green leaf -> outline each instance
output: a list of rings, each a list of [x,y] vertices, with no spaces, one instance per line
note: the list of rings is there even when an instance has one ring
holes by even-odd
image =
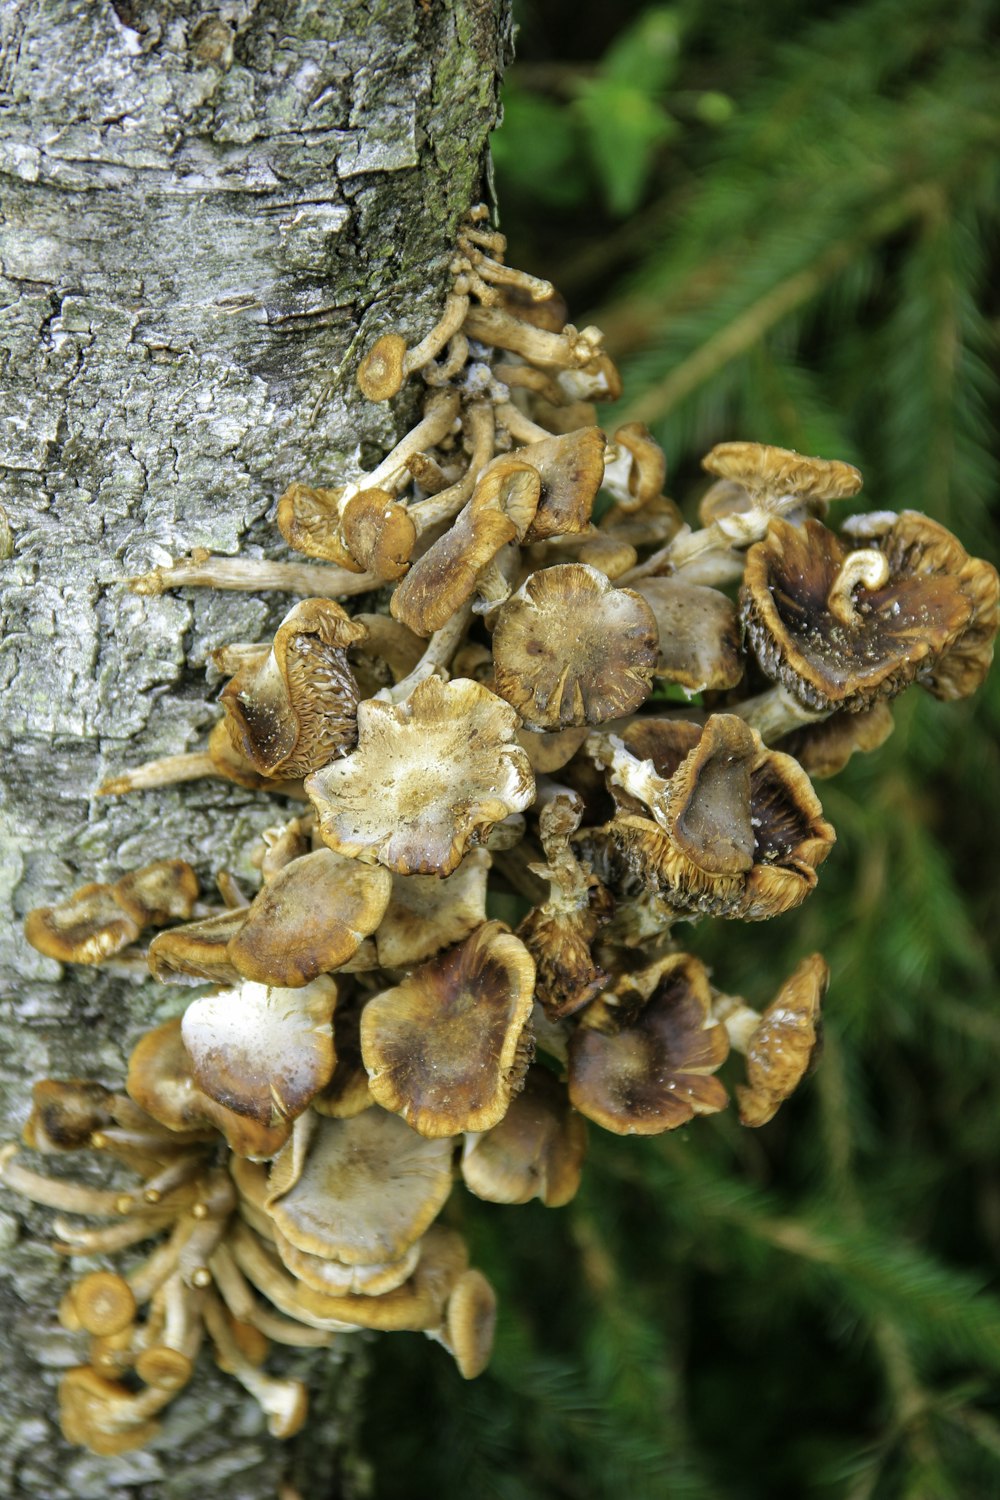
[[[598,173],[607,206],[613,214],[624,217],[635,209],[647,184],[657,147],[678,132],[677,124],[655,100],[632,84],[614,79],[599,79],[581,84],[576,106],[579,116],[584,122],[589,149]]]

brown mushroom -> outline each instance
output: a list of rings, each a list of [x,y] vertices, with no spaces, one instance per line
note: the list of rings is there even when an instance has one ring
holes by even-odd
[[[191,866],[183,859],[166,859],[153,862],[122,877],[113,887],[116,902],[143,928],[152,926],[161,927],[174,920],[186,920],[190,917],[199,893],[197,877]]]
[[[40,952],[59,961],[82,964],[99,964],[119,953],[139,936],[140,925],[118,902],[113,886],[91,882],[80,888],[58,906],[35,908],[27,914],[24,928],[27,941]]]
[[[743,486],[753,505],[773,510],[787,497],[793,497],[801,504],[825,506],[827,501],[850,498],[862,488],[862,474],[851,465],[837,460],[826,460],[802,455],[794,451],[759,443],[733,441],[718,444],[702,459],[702,465],[708,472]]]
[[[472,842],[484,839],[494,824],[529,805],[535,789],[527,757],[514,741],[517,718],[506,704],[479,684],[462,678],[446,684],[433,676],[420,683],[403,703],[391,705],[373,701],[361,703],[358,713],[359,744],[356,752],[309,777],[307,789],[319,815],[322,838],[332,849],[368,862],[378,861],[399,874],[451,874]]]
[[[493,640],[496,691],[517,709],[529,730],[549,730],[603,722],[634,711],[649,693],[659,650],[655,617],[646,602],[630,590],[614,588],[602,573],[580,564],[565,564],[534,572],[499,610]]]
[[[170,1401],[173,1393],[149,1387],[137,1395],[119,1382],[107,1379],[88,1366],[80,1366],[66,1372],[59,1383],[59,1415],[62,1432],[69,1442],[78,1444],[101,1456],[114,1456],[146,1445],[159,1431],[158,1424],[150,1419]]]
[[[637,422],[629,422],[617,428],[613,438],[613,447],[608,450],[614,456],[606,459],[602,488],[614,496],[622,511],[628,513],[638,511],[651,500],[661,495],[666,479],[666,461],[662,450],[653,438],[647,427]]]
[[[221,983],[237,983],[240,976],[228,955],[228,944],[238,933],[246,918],[246,908],[236,908],[161,932],[150,942],[147,959],[151,973],[162,982],[181,982],[198,979]]]
[[[87,1146],[93,1133],[114,1123],[115,1096],[100,1083],[78,1079],[62,1080],[42,1079],[32,1087],[32,1111],[21,1135],[26,1145],[45,1154],[73,1151]]]
[[[463,940],[486,920],[487,879],[491,861],[486,849],[474,848],[469,850],[453,873],[447,877],[410,875],[392,876],[392,893],[375,937],[379,963],[383,968],[398,969],[422,962],[441,950]]]
[[[460,1166],[466,1186],[477,1196],[491,1202],[521,1204],[537,1197],[548,1207],[562,1207],[573,1198],[579,1185],[586,1148],[586,1127],[583,1118],[569,1108],[565,1088],[545,1066],[533,1065],[528,1071],[522,1091],[514,1096],[504,1118],[488,1132],[467,1136]]]
[[[527,948],[497,922],[487,922],[463,942],[412,971],[400,985],[371,999],[361,1015],[361,1048],[373,1095],[380,1105],[401,1115],[414,1130],[427,1137],[446,1137],[490,1128],[503,1117],[514,1089],[519,1086],[531,1054],[526,1055],[535,970]]]
[[[435,1335],[452,1354],[462,1377],[467,1380],[477,1378],[488,1366],[492,1352],[497,1312],[497,1300],[495,1291],[483,1273],[471,1267],[460,1275],[452,1288],[447,1304],[444,1325]]]
[[[743,675],[739,620],[734,604],[717,589],[689,583],[674,577],[652,577],[636,582],[635,589],[650,607],[656,620],[659,639],[659,655],[654,674],[676,683],[690,693],[728,690],[738,685]]]
[[[604,475],[605,435],[598,427],[586,427],[576,431],[535,441],[517,450],[517,460],[537,471],[541,482],[540,495],[523,539],[528,544],[567,534],[586,532],[589,527],[592,508]]]
[[[391,581],[401,578],[409,566],[417,535],[413,519],[406,508],[383,489],[366,489],[355,494],[344,505],[341,518],[341,527],[349,552],[362,568],[376,575],[380,580]]]
[[[297,481],[285,490],[279,500],[276,515],[276,524],[283,537],[295,550],[307,556],[335,564],[353,573],[361,573],[363,568],[347,544],[341,530],[342,512],[348,491],[346,487],[313,487]]]
[[[647,971],[619,980],[614,992],[593,1002],[569,1040],[569,1098],[575,1109],[616,1134],[657,1134],[687,1123],[696,1114],[712,1113],[724,1108],[728,1098],[722,1084],[712,1076],[728,1055],[726,1028],[711,1019],[711,991],[706,971],[696,958],[677,952]]]
[[[503,512],[485,507],[475,510],[470,503],[446,533],[421,556],[397,586],[390,601],[391,615],[419,636],[427,637],[440,630],[473,595],[480,576],[501,550],[516,534],[516,524]]]
[[[854,713],[840,711],[814,724],[807,724],[780,739],[778,748],[796,759],[806,773],[813,779],[825,779],[838,774],[856,752],[866,753],[879,749],[893,731],[894,723],[890,707],[884,702],[875,702],[870,708]]]
[[[792,1094],[808,1070],[819,1039],[820,1011],[829,981],[829,969],[820,953],[804,959],[781,987],[776,996],[761,1015],[730,996],[717,997],[713,1013],[725,1024],[732,1046],[746,1055],[748,1084],[735,1088],[742,1125],[756,1127],[769,1123],[782,1103]]]

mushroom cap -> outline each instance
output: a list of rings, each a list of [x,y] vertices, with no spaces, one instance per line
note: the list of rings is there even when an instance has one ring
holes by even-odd
[[[277,528],[292,548],[306,556],[335,564],[352,572],[360,572],[364,569],[347,546],[341,532],[341,515],[345,487],[317,488],[296,481],[286,489],[279,500],[276,515]]]
[[[406,379],[405,371],[406,343],[402,335],[395,333],[388,333],[379,337],[362,359],[357,372],[357,385],[366,399],[375,402],[389,399],[398,393]]]
[[[796,495],[804,502],[823,502],[851,497],[861,489],[864,477],[855,467],[841,461],[816,458],[771,445],[740,441],[732,441],[716,445],[702,460],[702,466],[710,473],[742,485],[752,497]]]
[[[655,617],[659,636],[659,655],[654,676],[667,678],[690,692],[729,690],[739,683],[743,675],[739,620],[735,605],[720,591],[710,587],[686,583],[676,577],[651,577],[637,581],[636,590],[649,605]]]
[[[696,1114],[712,1113],[724,1108],[728,1098],[722,1084],[712,1075],[728,1055],[726,1028],[710,1018],[711,992],[705,967],[689,955],[677,953],[662,961],[649,997],[621,982],[611,1005],[599,999],[589,1009],[569,1040],[569,1099],[576,1109],[615,1134],[658,1134],[686,1123]]]
[[[112,1456],[145,1446],[159,1431],[158,1424],[135,1413],[137,1398],[125,1385],[102,1376],[89,1366],[79,1366],[67,1371],[59,1382],[59,1405],[60,1427],[67,1441],[84,1447],[101,1456]]]
[[[432,676],[419,684],[402,704],[367,701],[358,706],[358,750],[308,777],[307,791],[319,815],[321,836],[329,847],[367,862],[380,862],[398,874],[451,874],[472,842],[483,842],[494,824],[531,804],[535,785],[527,757],[514,740],[518,720],[508,705],[474,680],[458,679],[445,683]]]
[[[647,502],[661,494],[666,480],[666,461],[664,453],[644,423],[630,422],[618,427],[614,433],[613,442],[627,451],[632,460],[627,479],[627,499],[620,493],[617,498],[620,508],[627,513],[641,509]]]
[[[232,743],[263,775],[287,778],[300,776],[324,764],[355,742],[358,689],[348,663],[347,648],[363,638],[366,630],[329,599],[306,599],[295,606],[284,619],[275,636],[271,652],[262,663],[247,663],[231,680],[220,694]]]
[[[97,965],[120,952],[139,936],[140,926],[119,904],[113,887],[102,883],[89,883],[80,888],[58,906],[35,908],[26,915],[24,930],[27,941],[41,953],[62,962]]]
[[[299,988],[284,988],[246,981],[237,989],[194,1000],[183,1015],[181,1032],[197,1086],[219,1105],[268,1128],[300,1116],[313,1098],[330,1080],[335,1063],[332,1023],[337,994],[335,983],[325,975]]]
[[[529,544],[551,537],[586,531],[590,524],[591,512],[604,475],[605,434],[598,427],[585,427],[572,432],[561,434],[522,446],[517,451],[517,458],[537,471],[541,480],[541,492],[533,518],[524,536],[525,542]]]
[[[531,1013],[535,968],[527,948],[498,922],[487,922],[463,942],[411,972],[400,985],[371,999],[360,1017],[362,1056],[369,1073],[371,1092],[380,1105],[401,1115],[421,1135],[438,1138],[491,1128],[503,1117],[526,1064],[522,1039]]]
[[[638,555],[635,547],[625,541],[595,529],[592,535],[585,537],[575,556],[580,563],[595,568],[612,581],[629,571],[636,563]]]
[[[137,1310],[136,1301],[128,1282],[118,1275],[107,1271],[95,1271],[84,1276],[71,1287],[73,1306],[81,1328],[94,1336],[103,1337],[120,1333],[134,1322]]]
[[[748,1085],[736,1088],[741,1124],[756,1127],[767,1123],[796,1088],[808,1069],[819,1037],[820,1008],[829,982],[829,969],[821,954],[813,954],[801,962],[763,1013],[759,1024],[751,1035],[747,1052]]]
[[[523,540],[535,517],[542,492],[542,481],[537,469],[523,459],[524,449],[518,449],[493,459],[480,473],[469,505],[470,513],[477,514],[485,510],[492,510],[504,515],[513,523],[518,541]]]
[[[516,709],[530,730],[549,730],[600,723],[634,711],[648,695],[660,651],[655,618],[649,606],[635,591],[614,588],[603,574],[582,564],[563,564],[533,573],[499,609],[493,640],[496,691]]]
[[[275,1249],[286,1268],[307,1287],[327,1295],[339,1296],[350,1295],[379,1296],[400,1286],[413,1274],[420,1257],[420,1241],[415,1242],[398,1260],[367,1265],[347,1264],[335,1258],[313,1254],[296,1247],[276,1228],[275,1235]]]
[[[228,954],[228,944],[238,933],[246,918],[247,908],[236,908],[158,933],[149,945],[147,959],[151,973],[162,982],[170,982],[174,975],[184,975],[220,983],[236,983],[240,977]]]
[[[887,703],[878,700],[869,708],[856,713],[838,712],[814,724],[806,725],[781,739],[778,748],[793,757],[812,779],[825,779],[838,774],[856,752],[866,753],[876,750],[887,740],[894,727],[892,712]]]
[[[584,725],[562,730],[537,732],[524,729],[519,730],[517,737],[518,743],[524,748],[534,772],[540,775],[549,774],[564,767],[571,761],[590,733],[589,725]]]
[[[271,1203],[269,1211],[279,1231],[294,1245],[315,1255],[363,1265],[399,1260],[428,1228],[448,1198],[452,1184],[452,1143],[448,1140],[429,1140],[417,1134],[397,1115],[373,1108],[349,1120],[319,1119],[301,1176],[286,1194]]]
[[[828,602],[850,550],[820,522],[809,518],[800,528],[777,518],[771,522],[766,538],[749,549],[741,594],[741,611],[746,632],[763,671],[806,707],[820,711],[843,708],[856,713],[880,698],[891,698],[919,675],[930,676],[938,659],[957,641],[970,622],[972,607],[956,574],[909,566],[893,567],[897,554],[881,540],[891,567],[886,585],[863,590],[850,622],[833,612]]]
[[[43,1153],[70,1151],[86,1148],[93,1132],[114,1124],[112,1109],[113,1095],[100,1083],[78,1079],[62,1080],[42,1079],[32,1087],[32,1111],[22,1133],[26,1145]]]
[[[375,931],[385,912],[392,889],[392,876],[383,867],[364,865],[324,847],[289,862],[261,889],[245,913],[245,920],[227,947],[230,960],[242,977],[264,984],[292,988],[310,983],[319,975],[337,969],[354,955],[363,939]]]
[[[391,615],[419,636],[428,637],[443,626],[474,594],[479,576],[505,545],[516,536],[516,524],[504,512],[485,506],[474,510],[470,503],[460,514],[453,524],[411,567],[394,591],[390,603]]]
[[[478,1269],[470,1268],[457,1278],[447,1304],[443,1340],[455,1359],[460,1373],[466,1380],[478,1377],[487,1368],[492,1352],[497,1312],[496,1293],[486,1277]]]
[[[442,949],[463,940],[486,920],[487,879],[491,861],[489,852],[481,847],[469,850],[453,873],[446,877],[413,875],[392,877],[392,894],[375,938],[380,967],[398,969],[423,962]]]
[[[417,538],[416,528],[407,508],[386,491],[375,488],[359,491],[344,505],[341,520],[341,529],[350,552],[362,569],[375,574],[380,580],[392,581],[401,578],[407,570]]]
[[[580,1182],[587,1141],[585,1120],[570,1109],[565,1088],[546,1067],[534,1065],[528,1070],[522,1091],[514,1096],[504,1118],[486,1133],[467,1136],[461,1164],[462,1177],[470,1191],[486,1201],[513,1204],[525,1203],[536,1197],[549,1207],[562,1207],[574,1197]]]
[[[164,859],[153,862],[122,877],[113,887],[116,902],[142,927],[161,926],[176,920],[187,920],[190,916],[199,893],[198,879],[190,864],[181,859]]]
[[[581,1009],[605,988],[610,977],[593,958],[592,945],[600,929],[613,913],[615,903],[609,892],[594,876],[586,898],[574,909],[558,909],[558,903],[546,903],[528,912],[517,927],[517,935],[525,944],[536,966],[535,997],[551,1019],[561,1019]]]
[[[227,719],[223,716],[213,727],[209,735],[207,750],[215,774],[249,789],[286,792],[299,784],[296,778],[282,779],[280,772],[275,776],[266,775],[256,769],[254,765],[232,742]],[[262,656],[253,660],[255,666],[267,660],[266,649]]]

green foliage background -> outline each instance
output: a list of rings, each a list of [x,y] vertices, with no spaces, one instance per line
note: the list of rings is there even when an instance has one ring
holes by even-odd
[[[1000,670],[973,702],[945,706],[914,690],[895,704],[896,732],[883,749],[817,788],[840,839],[808,904],[768,924],[703,923],[690,938],[723,987],[762,1005],[801,956],[819,947],[832,964],[824,1056],[816,1073],[770,1126],[752,1133],[723,1115],[655,1140],[625,1140],[594,1131],[583,1191],[567,1210],[496,1207],[456,1195],[455,1215],[502,1296],[502,1319],[492,1372],[468,1386],[416,1336],[379,1343],[368,1441],[379,1500],[419,1496],[578,1500],[985,1500],[1000,1495],[1000,1000],[996,979],[1000,920]],[[1000,202],[998,6],[985,0],[869,0],[810,9],[788,1],[684,0],[673,6],[541,0],[522,7],[518,57],[506,84],[506,122],[494,141],[498,191],[512,262],[557,280],[578,323],[598,321],[624,371],[626,398],[602,422],[641,418],[668,451],[671,493],[687,507],[698,497],[700,453],[723,438],[753,438],[859,464],[867,508],[920,508],[951,526],[973,553],[1000,555],[996,429]]]

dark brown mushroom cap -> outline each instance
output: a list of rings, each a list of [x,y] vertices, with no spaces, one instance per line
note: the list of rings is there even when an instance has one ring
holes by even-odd
[[[199,893],[198,880],[192,867],[183,859],[166,859],[153,862],[122,877],[113,887],[116,902],[142,927],[162,926],[172,921],[189,919]]]
[[[539,542],[547,538],[586,531],[589,527],[592,508],[603,478],[606,438],[598,427],[586,427],[576,431],[555,436],[525,445],[517,450],[517,458],[537,471],[541,480],[541,490],[534,516],[524,536],[525,543]]]
[[[32,1111],[22,1133],[25,1145],[44,1153],[79,1150],[87,1146],[93,1133],[115,1123],[112,1108],[113,1095],[98,1082],[78,1079],[61,1080],[42,1079],[32,1087]]]
[[[385,1108],[401,1115],[413,1129],[430,1138],[488,1129],[502,1118],[528,1061],[523,1041],[531,1012],[535,967],[525,946],[497,922],[487,922],[466,940],[411,972],[400,985],[371,999],[361,1016],[361,1046],[373,1096]]]
[[[712,1076],[729,1053],[725,1027],[710,1019],[711,995],[706,969],[693,957],[677,953],[662,962],[648,999],[637,989],[621,983],[611,1004],[601,998],[590,1007],[569,1040],[569,1098],[574,1107],[601,1126],[618,1134],[658,1134],[686,1123],[694,1116],[724,1109],[728,1097],[721,1083]]]
[[[169,982],[179,975],[203,979],[218,983],[237,983],[240,977],[228,954],[228,943],[239,933],[247,914],[247,908],[238,908],[158,933],[149,945],[147,959],[152,975],[162,982]]]
[[[857,713],[878,699],[892,697],[919,675],[929,677],[940,657],[959,639],[971,619],[972,605],[964,593],[959,575],[892,567],[896,555],[882,545],[889,560],[889,580],[883,586],[860,589],[854,605],[835,613],[829,601],[850,557],[859,557],[818,521],[809,519],[800,527],[775,518],[765,539],[749,549],[741,595],[741,611],[747,635],[764,672],[807,708],[819,711],[841,708]]]
[[[587,1142],[585,1121],[569,1107],[565,1086],[546,1068],[535,1064],[528,1071],[522,1091],[514,1096],[504,1118],[488,1132],[467,1138],[460,1167],[466,1186],[477,1196],[488,1201],[512,1204],[526,1203],[537,1196],[547,1207],[562,1207],[573,1198],[579,1186]]]
[[[864,484],[860,471],[845,462],[805,456],[794,451],[759,443],[733,441],[716,445],[702,460],[702,465],[708,472],[742,485],[754,499],[769,495],[778,497],[794,495],[804,502],[821,502],[852,497]]]
[[[454,872],[446,877],[410,875],[392,877],[392,893],[375,937],[380,966],[388,969],[401,968],[423,962],[442,949],[462,941],[486,920],[487,880],[491,859],[487,849],[470,849]]]
[[[36,950],[61,962],[96,965],[119,953],[139,936],[140,926],[119,904],[113,887],[102,883],[89,883],[80,888],[56,907],[35,908],[28,913],[24,923],[25,938]]]
[[[836,839],[835,829],[823,816],[821,804],[806,773],[793,757],[762,746],[751,774],[751,810],[754,833],[753,867],[747,878],[739,915],[748,920],[763,920],[799,905],[816,885],[816,871],[829,854]]]
[[[301,780],[297,778],[283,779],[280,772],[274,777],[261,773],[247,757],[233,745],[227,721],[224,717],[215,724],[210,732],[207,749],[215,774],[244,787],[255,790],[270,790],[291,795],[301,791]]]
[[[361,568],[382,580],[391,581],[401,578],[407,570],[416,540],[416,528],[407,508],[387,492],[380,489],[366,489],[357,493],[344,505],[341,518],[341,529],[347,546]]]
[[[205,997],[189,1004],[182,1020],[181,1032],[196,1084],[207,1096],[223,1107],[270,1129],[299,1116],[330,1080],[335,1063],[332,1022],[337,994],[335,983],[325,975],[300,988],[283,988],[246,981],[238,989]]]
[[[347,648],[364,637],[364,628],[328,599],[304,599],[289,612],[276,633],[271,652],[263,663],[244,666],[224,689],[221,698],[232,743],[262,774],[287,778],[300,776],[321,766],[355,742],[358,689],[348,663]]]
[[[391,615],[419,636],[428,637],[443,626],[474,595],[479,575],[516,534],[516,524],[502,511],[485,507],[475,510],[466,507],[453,524],[413,565],[394,590],[390,603]]]
[[[389,333],[379,337],[363,358],[357,372],[357,384],[363,395],[369,400],[375,402],[386,400],[397,394],[405,380],[406,341],[401,334]]]
[[[341,532],[341,514],[345,487],[319,488],[296,482],[289,486],[279,499],[276,516],[278,529],[290,546],[304,555],[338,565],[352,572],[362,572],[363,568],[347,546]]]
[[[358,714],[359,747],[353,754],[310,776],[307,789],[319,815],[322,838],[333,849],[368,862],[378,861],[399,874],[451,874],[472,842],[485,840],[494,824],[529,805],[534,795],[534,781],[526,755],[515,742],[517,718],[507,704],[479,684],[464,678],[445,683],[433,676],[420,683],[403,703],[392,705],[374,701],[361,703]]]
[[[321,1119],[316,1126],[303,1171],[289,1191],[270,1204],[271,1217],[284,1236],[302,1250],[354,1264],[396,1261],[423,1235],[448,1198],[452,1184],[452,1148],[449,1140],[428,1140],[409,1128],[397,1115],[372,1108],[349,1120]]]
[[[324,847],[294,860],[279,871],[255,896],[227,950],[231,963],[244,978],[264,984],[295,988],[338,968],[354,955],[363,939],[375,931],[385,912],[392,889],[392,877],[385,868],[361,864]]]
[[[869,709],[856,713],[838,712],[814,724],[806,725],[781,739],[777,748],[795,758],[807,774],[813,779],[825,779],[838,774],[854,754],[874,751],[882,745],[893,731],[894,723],[891,710],[885,702],[877,701]]]
[[[760,1126],[767,1123],[796,1088],[808,1069],[818,1040],[820,1011],[829,981],[829,968],[820,954],[813,954],[801,962],[763,1013],[760,1023],[751,1035],[747,1055],[748,1086],[738,1086],[736,1090],[741,1123],[746,1126]]]
[[[187,1132],[211,1125],[224,1135],[231,1150],[239,1156],[272,1157],[282,1148],[291,1133],[290,1121],[274,1127],[263,1126],[223,1107],[203,1093],[195,1084],[191,1062],[181,1037],[181,1018],[177,1017],[144,1035],[131,1053],[125,1087],[128,1094],[147,1114],[170,1130]]]
[[[664,677],[691,692],[726,690],[736,687],[743,675],[739,620],[734,604],[720,591],[710,587],[686,583],[675,577],[651,577],[637,581],[636,590],[653,610],[659,634],[659,655],[654,676]]]
[[[901,513],[879,539],[877,544],[886,555],[892,575],[947,576],[956,580],[971,609],[969,622],[940,658],[918,672],[918,682],[937,698],[951,701],[969,696],[982,684],[992,660],[995,640],[1000,623],[1000,578],[991,563],[970,557],[955,537],[938,523],[918,513],[909,511]]]
[[[644,600],[632,590],[615,588],[595,569],[579,564],[564,564],[533,573],[499,610],[493,640],[496,691],[515,707],[530,730],[548,730],[603,722],[634,711],[649,694],[659,651],[655,616]]]

